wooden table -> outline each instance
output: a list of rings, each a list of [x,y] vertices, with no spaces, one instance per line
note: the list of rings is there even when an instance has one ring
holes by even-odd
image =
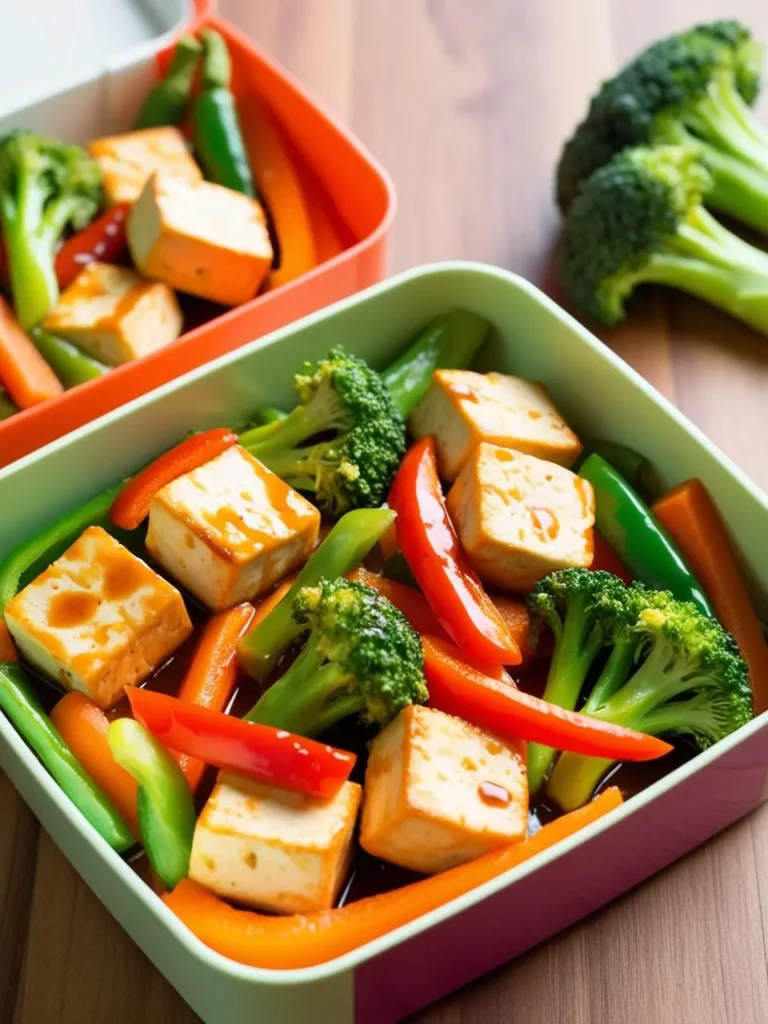
[[[357,132],[394,176],[400,199],[391,260],[393,271],[435,259],[471,258],[505,266],[545,285],[551,285],[550,254],[559,222],[552,201],[552,169],[561,143],[599,79],[647,41],[700,20],[729,15],[741,17],[768,40],[768,5],[756,0],[542,0],[243,0],[221,0],[220,8],[287,65]],[[768,808],[764,808],[638,890],[542,947],[420,1015],[430,1024],[470,1021],[543,1024],[760,1024],[768,1019]],[[109,916],[62,857],[5,780],[0,778],[0,1021],[26,1024],[189,1024],[195,1017]],[[761,485],[768,488],[765,399],[768,389],[768,344],[694,301],[652,294],[630,324],[605,339],[677,404]]]

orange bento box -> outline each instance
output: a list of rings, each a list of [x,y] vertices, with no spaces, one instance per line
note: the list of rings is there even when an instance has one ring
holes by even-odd
[[[187,28],[213,27],[226,37],[233,63],[233,90],[237,96],[244,137],[249,140],[249,108],[257,101],[268,109],[293,153],[310,215],[318,258],[317,266],[299,277],[186,331],[175,343],[66,392],[59,397],[0,421],[0,467],[5,466],[89,421],[217,357],[380,280],[385,274],[388,236],[394,212],[394,190],[387,175],[354,136],[308,94],[296,79],[227,21],[211,13],[206,0],[196,0],[196,12]],[[0,118],[0,135],[11,129],[25,127],[71,142],[82,143],[88,139],[128,130],[148,90],[166,68],[172,48],[165,37],[147,55],[147,49],[80,84]]]

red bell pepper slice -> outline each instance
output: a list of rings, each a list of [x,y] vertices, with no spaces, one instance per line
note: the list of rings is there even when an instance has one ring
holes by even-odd
[[[511,740],[522,739],[559,749],[613,760],[632,761],[654,760],[670,752],[674,748],[663,740],[636,731],[600,721],[584,714],[568,711],[484,675],[461,660],[461,651],[436,638],[426,637],[422,639],[425,661],[425,675],[428,686],[431,706],[492,732],[501,738]]]
[[[175,751],[189,755],[211,765],[281,787],[324,799],[332,798],[348,779],[356,761],[356,755],[322,743],[267,726],[246,721],[169,696],[144,689],[126,688],[134,717],[160,741]]]
[[[110,510],[110,517],[113,525],[126,530],[134,530],[147,517],[152,499],[159,490],[179,477],[200,467],[238,442],[237,434],[225,428],[215,428],[189,438],[159,457],[127,483],[115,500]]]
[[[115,205],[81,231],[71,236],[63,242],[55,257],[55,271],[60,288],[65,289],[71,284],[83,268],[93,262],[112,262],[119,257],[126,247],[126,218],[132,206],[126,202]]]
[[[470,658],[497,664],[516,665],[522,661],[522,654],[499,613],[485,592],[479,579],[469,564],[447,511],[440,484],[433,439],[425,437],[408,451],[394,480],[388,503],[397,512],[396,527],[398,545],[421,589],[444,630]]]

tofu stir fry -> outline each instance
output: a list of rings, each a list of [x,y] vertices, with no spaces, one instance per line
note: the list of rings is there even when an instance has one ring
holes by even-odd
[[[132,131],[90,140],[83,149],[21,129],[0,139],[0,420],[56,397],[59,393],[168,346],[193,326],[253,299],[262,291],[285,284],[336,252],[316,252],[310,203],[294,158],[267,111],[251,101],[242,123],[232,94],[230,57],[223,36],[204,29],[201,41],[191,36],[180,39],[167,76],[150,92]]]
[[[0,568],[0,707],[101,840],[151,874],[158,895],[206,944],[243,963],[282,969],[318,964],[375,939],[527,860],[612,811],[641,788],[737,729],[768,706],[768,649],[737,569],[736,555],[709,495],[697,479],[663,495],[649,493],[650,468],[643,456],[612,441],[580,438],[542,382],[470,368],[491,327],[473,313],[456,309],[429,323],[394,364],[380,372],[341,347],[297,369],[293,410],[260,409],[238,432],[224,426],[195,434],[8,553]]]

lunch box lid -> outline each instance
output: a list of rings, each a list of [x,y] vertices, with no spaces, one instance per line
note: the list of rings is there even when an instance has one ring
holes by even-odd
[[[213,5],[207,0],[69,0],[17,0],[5,11],[3,31],[0,35],[0,118],[40,99],[73,87],[101,73],[154,54],[176,34],[192,24]]]

